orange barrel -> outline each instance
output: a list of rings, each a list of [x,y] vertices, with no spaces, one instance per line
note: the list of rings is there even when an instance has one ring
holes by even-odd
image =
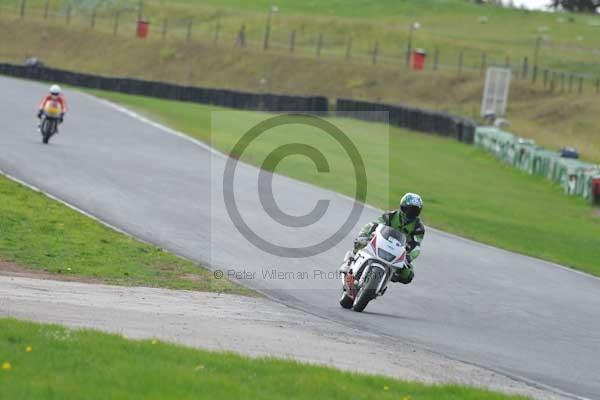
[[[141,20],[137,22],[137,36],[141,38],[145,38],[148,36],[149,30],[149,22],[147,21]]]
[[[422,49],[415,49],[412,54],[412,69],[415,70],[423,70],[425,66],[426,56],[426,52]]]

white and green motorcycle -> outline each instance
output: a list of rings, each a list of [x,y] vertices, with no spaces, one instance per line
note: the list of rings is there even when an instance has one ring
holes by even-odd
[[[404,233],[385,225],[379,225],[372,234],[368,244],[354,255],[351,261],[352,251],[347,253],[343,264],[341,268],[343,292],[339,303],[343,308],[352,309],[357,312],[362,312],[371,300],[383,295],[386,291],[389,282],[392,276],[396,271],[407,267],[407,260],[406,247],[407,239]]]

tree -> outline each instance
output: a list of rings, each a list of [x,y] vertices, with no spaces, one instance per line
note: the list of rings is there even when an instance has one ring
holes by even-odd
[[[556,9],[561,8],[568,11],[579,12],[590,12],[595,13],[600,7],[600,0],[552,0],[550,6]]]

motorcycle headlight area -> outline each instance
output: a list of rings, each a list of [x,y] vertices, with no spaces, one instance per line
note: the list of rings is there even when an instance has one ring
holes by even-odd
[[[387,251],[380,248],[379,250],[378,248],[378,256],[383,259],[389,262],[393,261],[395,258],[395,256]]]

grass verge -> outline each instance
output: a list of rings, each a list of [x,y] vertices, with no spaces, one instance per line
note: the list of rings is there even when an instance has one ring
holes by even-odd
[[[43,195],[18,184],[0,175],[0,261],[4,260],[34,271],[41,271],[72,280],[87,279],[112,284],[161,287],[179,289],[221,292],[249,295],[252,291],[223,279],[215,279],[212,273],[198,265],[148,244],[144,244],[128,236],[117,232]]]
[[[377,125],[360,121],[338,118],[333,120],[350,138],[359,149],[366,163],[369,180],[368,202],[381,208],[395,207],[402,194],[407,191],[416,191],[423,195],[425,203],[424,219],[428,225],[499,247],[566,265],[600,276],[600,221],[593,207],[581,199],[564,195],[558,186],[541,178],[528,175],[500,162],[478,149],[448,139],[392,128],[389,136],[377,134]],[[219,126],[210,130],[210,112],[218,109],[208,106],[106,92],[90,91],[98,96],[128,106],[192,136],[208,142],[225,152],[229,152],[234,144],[247,129],[265,118],[268,114],[253,112],[231,111],[227,118],[219,118]],[[277,168],[277,172],[352,196],[355,188],[352,174],[334,172],[349,168],[345,155],[335,150],[327,152],[327,160],[330,164],[332,173],[322,174],[316,172],[312,161],[298,157],[284,160]],[[241,158],[258,166],[276,145],[289,143],[289,137],[311,144],[320,149],[332,149],[331,144],[324,135],[299,127],[286,128],[284,136],[269,135],[248,149]],[[391,152],[390,165],[380,162],[386,148]],[[424,251],[436,251],[433,247]]]
[[[72,330],[57,326],[30,323],[0,318],[0,398],[18,400],[79,398],[92,399],[120,398],[135,399],[295,399],[334,399],[351,398],[355,399],[452,400],[501,400],[522,398],[456,385],[442,385],[436,386],[405,382],[384,377],[353,374],[329,368],[273,359],[252,359],[232,354],[195,350],[152,340],[134,341],[118,336],[87,330]]]

